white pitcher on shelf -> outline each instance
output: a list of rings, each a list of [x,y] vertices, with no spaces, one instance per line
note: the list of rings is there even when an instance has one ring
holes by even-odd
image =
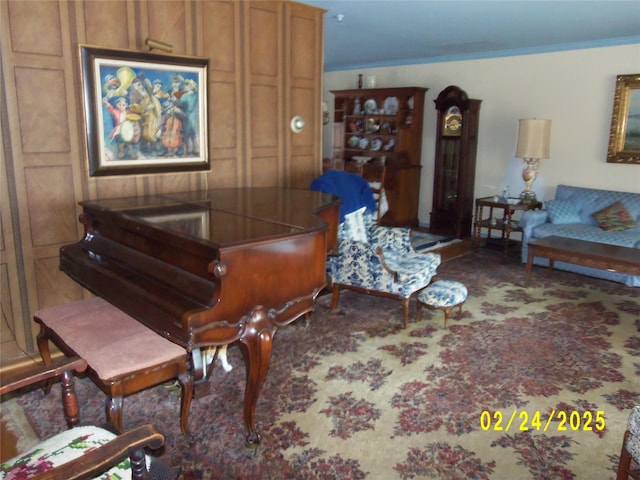
[[[355,115],[359,115],[362,114],[362,110],[360,101],[359,97],[356,97],[354,104],[353,114]]]

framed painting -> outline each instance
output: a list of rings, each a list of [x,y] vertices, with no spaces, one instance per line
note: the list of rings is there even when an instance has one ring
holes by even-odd
[[[84,113],[89,170],[90,176],[119,175],[205,170],[209,169],[207,133],[207,59],[201,58],[112,49],[80,45]]]
[[[607,158],[608,163],[640,164],[640,73],[630,75],[617,75]]]

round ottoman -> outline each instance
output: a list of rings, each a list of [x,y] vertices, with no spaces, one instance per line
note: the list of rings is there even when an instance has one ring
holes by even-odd
[[[466,299],[468,294],[466,286],[459,282],[450,280],[438,280],[421,291],[417,298],[417,320],[420,320],[422,305],[432,309],[439,309],[444,311],[445,319],[444,326],[446,327],[449,316],[453,308],[458,306],[461,313],[462,306]]]

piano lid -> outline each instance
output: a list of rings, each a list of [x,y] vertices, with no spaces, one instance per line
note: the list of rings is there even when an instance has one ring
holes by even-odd
[[[305,190],[274,188],[241,188],[237,189],[225,189],[100,200],[80,202],[82,206],[109,216],[117,216],[129,222],[133,228],[139,229],[141,223],[157,232],[185,238],[212,247],[225,247],[268,239],[272,239],[325,228],[326,224],[317,215],[309,214],[332,202],[332,195]]]

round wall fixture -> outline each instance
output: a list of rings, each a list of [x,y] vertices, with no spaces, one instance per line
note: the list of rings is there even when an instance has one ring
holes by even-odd
[[[301,133],[305,126],[305,122],[304,119],[300,116],[294,116],[291,120],[290,127],[293,133]]]

